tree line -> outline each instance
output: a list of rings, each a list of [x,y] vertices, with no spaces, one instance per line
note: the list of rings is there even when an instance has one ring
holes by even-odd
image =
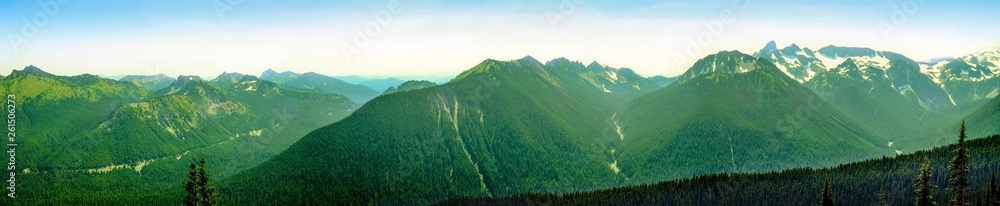
[[[884,205],[1000,205],[1000,196],[995,174],[1000,162],[1000,135],[966,141],[964,122],[958,136],[958,143],[905,155],[868,160],[822,169],[804,168],[757,174],[713,174],[686,179],[567,194],[537,193],[492,198],[480,197],[456,197],[437,204],[442,205],[503,204],[532,205],[607,205],[611,204],[638,205]]]

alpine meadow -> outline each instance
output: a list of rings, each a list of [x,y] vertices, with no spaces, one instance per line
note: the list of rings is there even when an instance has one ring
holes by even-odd
[[[1000,206],[1000,26],[1000,2],[972,0],[944,1],[919,0],[800,2],[771,0],[647,1],[564,0],[556,1],[461,1],[413,0],[339,1],[180,0],[94,1],[41,0],[0,2],[0,28],[7,41],[0,41],[0,80],[6,126],[2,205],[831,205]]]

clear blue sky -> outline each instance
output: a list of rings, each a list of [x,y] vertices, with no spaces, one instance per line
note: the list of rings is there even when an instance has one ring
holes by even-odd
[[[738,50],[751,54],[772,39],[782,46],[793,43],[816,49],[827,45],[856,46],[895,51],[919,60],[943,56],[957,56],[1000,45],[1000,1],[935,0],[835,1],[770,1],[756,0],[692,1],[604,1],[591,0],[521,1],[490,0],[446,1],[297,1],[243,0],[238,4],[228,4],[229,0],[104,0],[82,1],[36,0],[28,1],[0,0],[0,30],[5,38],[0,43],[0,74],[32,64],[54,73],[64,75],[88,73],[105,75],[162,73],[213,76],[225,71],[257,74],[266,69],[318,72],[331,75],[402,76],[443,76],[456,74],[487,58],[512,59],[528,55],[544,60],[563,56],[580,61],[597,61],[616,67],[630,67],[645,75],[682,73],[696,58],[722,50]],[[731,13],[733,21],[723,25],[717,34],[705,25],[721,19],[723,13]],[[369,25],[378,25],[374,35],[367,35],[367,44],[357,45],[358,31]],[[690,49],[693,41],[705,33],[712,35],[707,44],[695,43],[698,49]],[[385,11],[392,14],[385,25],[379,25],[376,13]],[[47,14],[45,3],[58,4],[58,10]],[[398,14],[389,12],[388,4],[399,2]],[[883,33],[885,25],[891,25],[892,32]]]

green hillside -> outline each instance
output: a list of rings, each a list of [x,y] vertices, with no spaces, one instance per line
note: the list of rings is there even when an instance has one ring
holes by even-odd
[[[43,94],[53,95],[63,81],[81,85],[66,91],[65,97],[91,97],[90,91],[103,91],[112,88],[105,84],[134,88],[153,98],[128,101],[124,98],[116,100],[123,102],[98,114],[71,116],[93,124],[72,125],[72,129],[29,124],[19,125],[18,130],[24,132],[46,129],[56,132],[65,131],[66,136],[54,136],[62,139],[45,140],[43,136],[21,139],[27,141],[19,150],[18,190],[20,195],[14,203],[5,198],[2,203],[27,204],[123,204],[130,205],[154,201],[166,204],[179,204],[184,190],[178,182],[185,174],[188,161],[196,155],[206,155],[211,163],[210,170],[214,178],[224,178],[264,161],[281,152],[308,132],[341,119],[352,113],[357,105],[341,95],[302,93],[281,89],[273,83],[259,80],[252,75],[224,74],[210,83],[193,76],[182,76],[170,86],[153,93],[132,84],[102,79],[91,80],[101,84],[80,84],[74,80],[81,77],[43,76],[39,74],[24,75],[18,70],[12,78],[3,80],[5,88],[16,88],[8,92],[27,98],[18,106],[28,112],[19,112],[18,121],[35,121],[58,122],[65,121],[34,113],[30,110],[70,112],[58,104],[43,104],[36,100],[63,96],[32,96],[21,84],[32,83],[32,88],[47,88]],[[75,104],[71,108],[94,108],[107,102],[95,97],[96,101],[78,101],[60,100]]]
[[[986,134],[1000,134],[1000,98],[993,98],[982,107],[965,118],[969,123],[970,128],[969,133],[972,136],[983,136]]]
[[[55,169],[71,169],[52,165],[64,165],[68,162],[77,161],[78,156],[85,156],[87,160],[81,166],[85,168],[96,168],[117,163],[136,162],[168,156],[182,153],[190,149],[203,147],[230,139],[230,134],[248,133],[266,126],[261,124],[263,117],[257,113],[251,112],[247,106],[224,95],[220,89],[196,76],[180,76],[174,84],[154,93],[155,97],[144,101],[122,105],[112,113],[108,119],[92,131],[68,140],[66,148],[61,149],[61,153],[54,154],[47,159],[39,169],[43,171]]]
[[[51,75],[34,66],[28,66],[21,70],[15,70],[8,76],[0,80],[0,91],[4,94],[12,94],[16,96],[17,132],[24,134],[31,134],[31,138],[19,138],[18,146],[25,161],[21,162],[21,167],[28,168],[37,168],[41,166],[41,161],[50,156],[64,152],[59,148],[71,146],[67,143],[74,137],[90,132],[101,125],[107,116],[121,105],[141,100],[151,92],[135,85],[89,75],[83,75],[68,77]],[[76,161],[71,166],[81,166]]]

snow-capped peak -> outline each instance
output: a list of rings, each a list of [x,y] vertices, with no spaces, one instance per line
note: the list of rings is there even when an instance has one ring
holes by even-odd
[[[949,60],[927,63],[929,65],[927,69],[922,71],[937,82],[940,82],[945,79],[950,80],[981,81],[995,77],[1000,77],[1000,48],[991,48]]]

